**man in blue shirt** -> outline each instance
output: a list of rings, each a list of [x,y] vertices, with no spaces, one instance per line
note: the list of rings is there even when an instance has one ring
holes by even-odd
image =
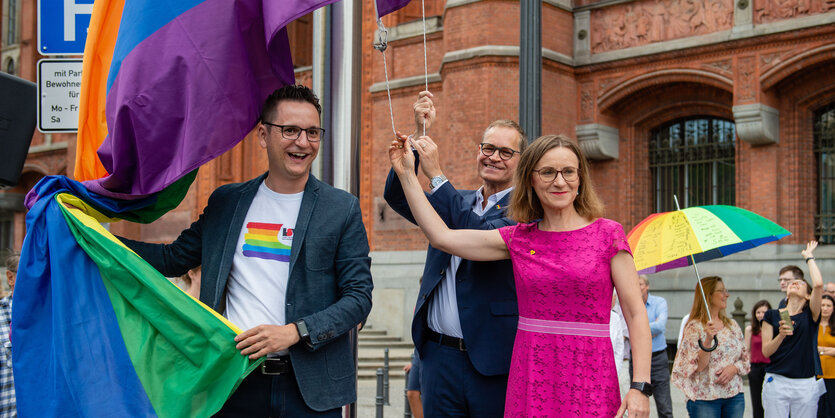
[[[660,296],[649,295],[649,278],[645,275],[639,275],[640,288],[647,311],[652,338],[651,381],[658,417],[673,417],[670,390],[670,379],[669,362],[666,350],[665,328],[668,317],[668,308],[666,300]],[[630,378],[632,375],[632,363],[630,359]]]

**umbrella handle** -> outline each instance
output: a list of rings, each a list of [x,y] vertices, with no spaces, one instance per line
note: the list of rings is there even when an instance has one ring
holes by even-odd
[[[708,348],[706,348],[703,344],[701,339],[698,340],[698,344],[701,350],[705,351],[706,352],[711,352],[715,350],[718,346],[718,339],[716,335],[714,335],[713,340],[713,346]]]

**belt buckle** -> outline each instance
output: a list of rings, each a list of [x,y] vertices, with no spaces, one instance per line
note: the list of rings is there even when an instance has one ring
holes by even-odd
[[[260,366],[260,370],[261,374],[270,376],[274,376],[281,375],[287,373],[286,369],[282,371],[272,372],[267,370],[267,362],[276,362],[280,366],[282,365],[286,367],[287,363],[279,359],[271,359],[267,358]]]
[[[465,352],[467,350],[464,344],[464,340],[465,339],[461,338],[457,340],[459,341],[458,342],[459,348],[458,346],[459,351]]]

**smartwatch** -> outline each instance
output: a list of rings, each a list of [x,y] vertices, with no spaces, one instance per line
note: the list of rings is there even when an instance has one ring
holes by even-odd
[[[430,184],[431,190],[435,189],[445,182],[448,179],[443,175],[439,175],[434,177],[430,180]]]
[[[632,382],[630,385],[630,389],[635,389],[639,391],[647,397],[651,397],[653,392],[653,388],[651,384],[646,382]]]
[[[300,337],[300,340],[310,345],[310,337],[308,329],[304,320],[301,319],[294,322],[297,328],[298,333]]]

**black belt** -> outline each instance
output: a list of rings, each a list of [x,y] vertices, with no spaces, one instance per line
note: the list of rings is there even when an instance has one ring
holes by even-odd
[[[661,349],[663,350],[657,350],[659,351],[652,352],[652,356],[658,355],[662,353],[665,353],[666,351],[666,349]]]
[[[260,368],[261,374],[266,375],[280,375],[292,372],[292,368],[290,362],[290,356],[283,356],[281,357],[276,357],[268,358],[261,364]]]
[[[467,349],[463,339],[440,334],[428,328],[427,327],[426,332],[427,338],[431,341],[440,343],[440,344],[454,348],[460,351],[467,351]]]

